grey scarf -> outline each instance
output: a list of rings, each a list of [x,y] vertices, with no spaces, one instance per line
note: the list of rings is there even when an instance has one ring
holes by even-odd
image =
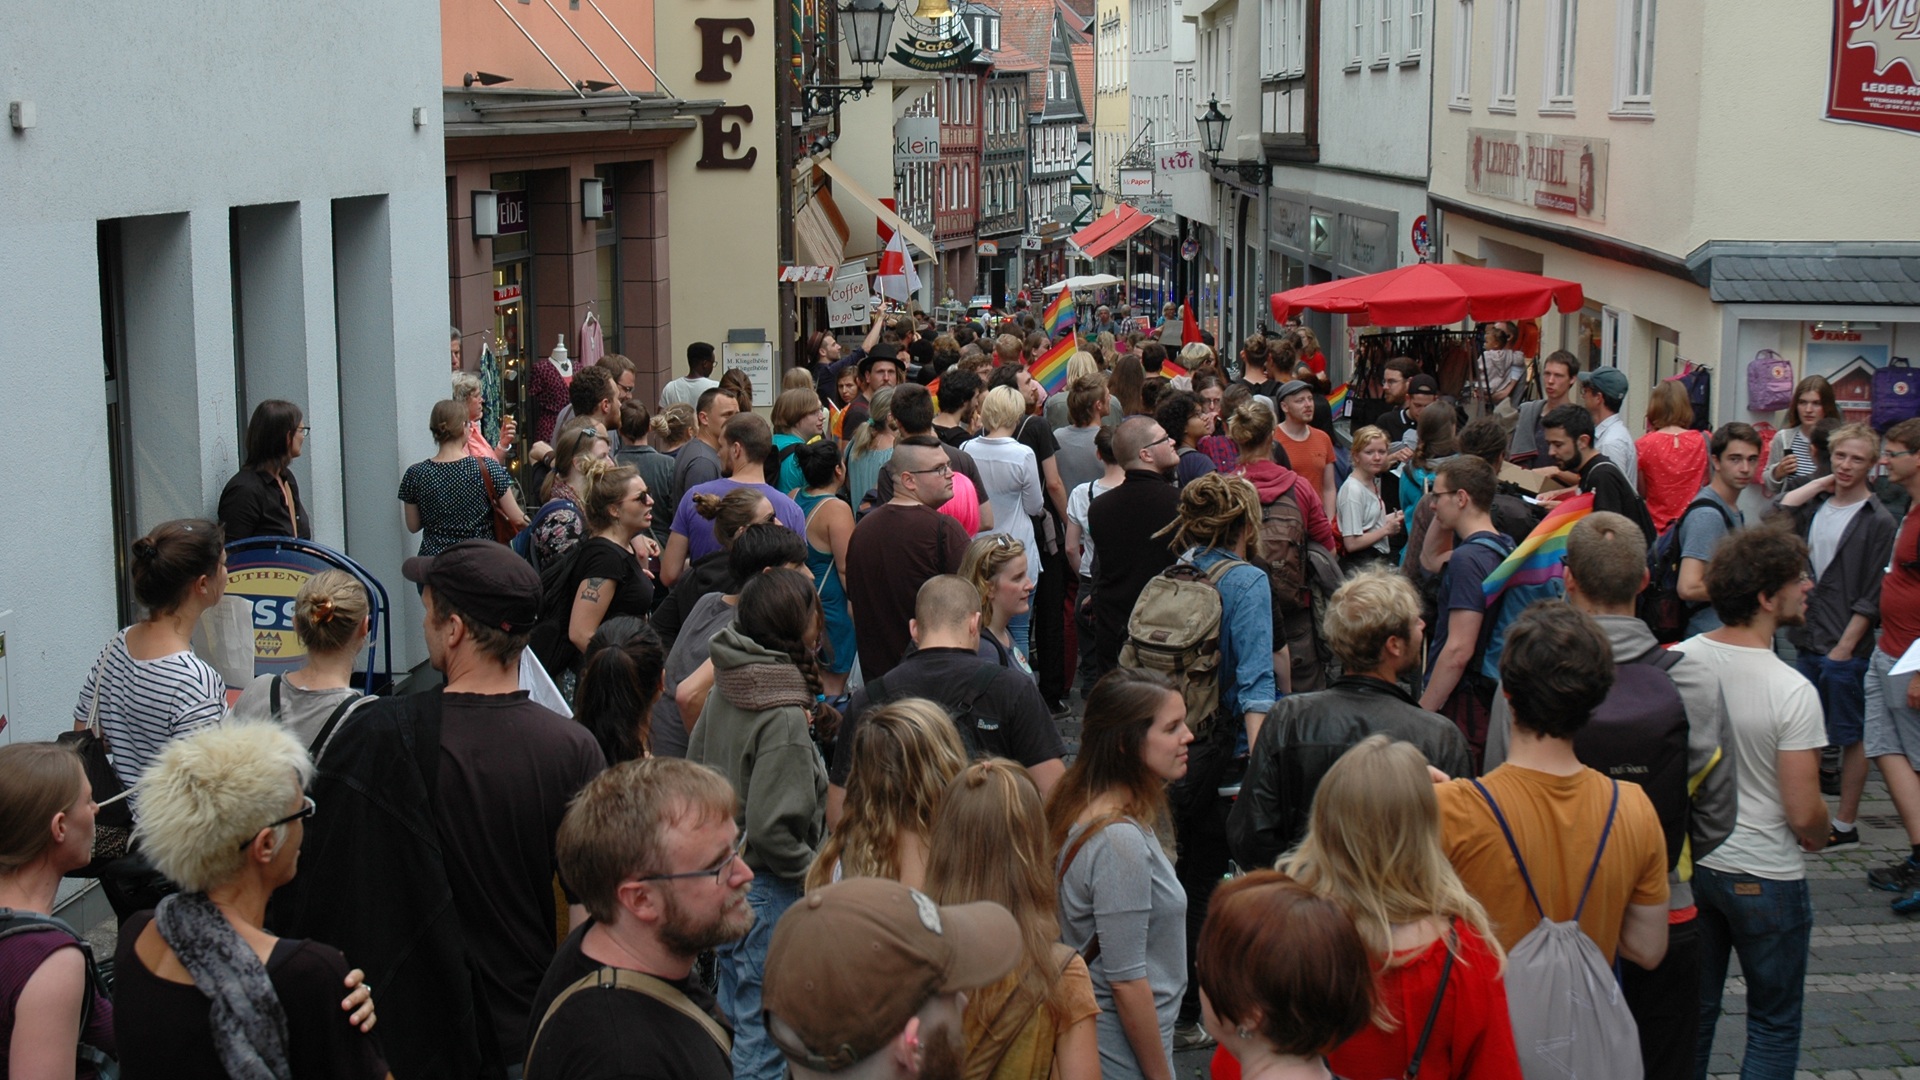
[[[287,1050],[288,1031],[285,1013],[261,960],[204,893],[181,893],[162,898],[153,917],[159,933],[191,975],[197,988],[210,1002],[209,1020],[216,1050],[224,1069],[235,1080],[288,1080],[291,1074]]]

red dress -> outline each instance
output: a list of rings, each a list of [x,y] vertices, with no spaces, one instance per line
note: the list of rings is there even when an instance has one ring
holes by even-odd
[[[1521,1080],[1500,966],[1471,928],[1457,919],[1454,927],[1462,942],[1421,1064],[1420,1080]],[[1330,1070],[1341,1077],[1371,1078],[1404,1076],[1430,1009],[1446,956],[1444,942],[1438,939],[1416,951],[1416,957],[1380,973],[1379,990],[1383,1002],[1398,1023],[1392,1032],[1370,1024],[1326,1056]],[[1240,1080],[1239,1063],[1223,1049],[1217,1050],[1211,1065],[1212,1080]]]
[[[1709,451],[1707,434],[1690,430],[1676,434],[1666,434],[1653,430],[1635,442],[1640,476],[1637,483],[1656,531],[1663,533],[1674,520],[1678,518],[1707,482]]]

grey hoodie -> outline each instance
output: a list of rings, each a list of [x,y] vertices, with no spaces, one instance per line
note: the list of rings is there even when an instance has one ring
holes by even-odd
[[[747,837],[746,862],[753,871],[794,883],[804,878],[825,836],[824,807],[829,776],[809,732],[807,711],[815,700],[789,656],[762,646],[732,625],[714,634],[709,651],[715,668],[715,686],[689,738],[687,759],[717,770],[731,782],[739,801],[738,820]]]
[[[1669,875],[1671,911],[1694,905],[1689,883],[1693,865],[1720,845],[1733,831],[1737,815],[1737,793],[1734,755],[1729,752],[1730,732],[1720,681],[1705,662],[1684,654],[1666,671],[1678,691],[1687,712],[1689,730],[1688,775],[1692,798],[1687,854]],[[1630,662],[1659,646],[1645,622],[1634,616],[1600,615],[1594,619],[1607,634],[1616,663]],[[1507,759],[1512,712],[1503,692],[1495,696],[1488,732],[1484,768],[1488,773]]]

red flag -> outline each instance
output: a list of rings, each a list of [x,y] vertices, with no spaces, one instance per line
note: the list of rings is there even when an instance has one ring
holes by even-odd
[[[1181,343],[1183,347],[1188,344],[1198,343],[1202,341],[1201,333],[1189,299],[1182,304],[1182,316]]]

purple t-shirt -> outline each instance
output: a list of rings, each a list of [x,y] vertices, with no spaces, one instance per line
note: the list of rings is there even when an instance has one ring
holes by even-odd
[[[689,546],[688,559],[692,561],[719,550],[720,546],[714,537],[713,522],[701,517],[694,507],[694,496],[702,494],[724,495],[741,486],[748,486],[726,477],[695,486],[681,496],[670,531],[687,537]],[[800,536],[805,537],[806,517],[795,502],[772,486],[760,483],[751,485],[767,497],[773,506],[777,520]]]

